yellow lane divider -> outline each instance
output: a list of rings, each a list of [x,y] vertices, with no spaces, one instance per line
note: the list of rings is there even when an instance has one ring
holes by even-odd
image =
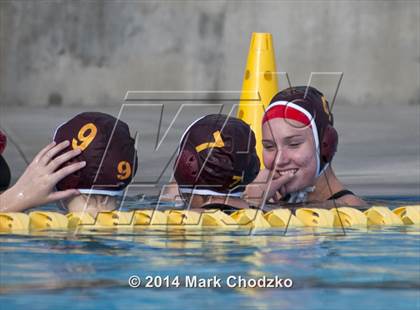
[[[219,210],[168,210],[164,211],[152,210],[118,211],[99,212],[95,219],[87,213],[69,213],[65,215],[57,212],[43,211],[33,211],[28,214],[15,212],[7,213],[0,213],[0,233],[23,233],[33,231],[48,230],[85,229],[89,230],[96,229],[109,229],[128,230],[147,228],[171,229],[172,228],[195,229],[203,227],[217,228],[218,227],[231,229],[250,228],[265,229],[288,226],[293,227],[363,227],[377,225],[420,225],[420,205],[408,205],[398,207],[392,211],[388,208],[383,206],[374,206],[363,212],[355,208],[343,207],[331,209],[309,208],[299,208],[294,212],[288,209],[275,209],[265,213],[261,210],[251,209],[245,209],[239,210],[229,215]]]

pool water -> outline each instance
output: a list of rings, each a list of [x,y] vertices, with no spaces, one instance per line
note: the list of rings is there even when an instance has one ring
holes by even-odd
[[[361,229],[327,229],[289,228],[285,236],[284,230],[230,231],[217,230],[181,231],[138,230],[134,233],[110,232],[74,234],[67,232],[41,232],[32,236],[14,235],[1,235],[0,301],[1,309],[59,309],[63,308],[80,309],[150,309],[229,309],[420,309],[420,226],[402,226],[398,227],[372,227]],[[228,288],[226,281],[229,276],[258,279],[264,276],[292,279],[293,286],[288,288]],[[203,278],[220,278],[222,287],[208,288],[196,288],[186,287],[185,276]],[[178,286],[146,288],[146,276],[168,277],[172,280],[179,279]],[[400,202],[417,202],[419,198],[389,197],[375,197],[376,201],[381,201],[393,205]],[[139,276],[143,283],[137,288],[129,287],[128,280],[131,275]]]

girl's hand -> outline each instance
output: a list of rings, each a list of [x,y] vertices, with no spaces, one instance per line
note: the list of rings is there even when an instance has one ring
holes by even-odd
[[[259,173],[256,179],[250,184],[246,187],[245,194],[245,198],[250,201],[255,203],[260,204],[271,199],[274,202],[276,202],[286,195],[284,185],[290,181],[294,176],[289,174],[281,175],[275,171],[271,171],[267,169],[262,169]]]
[[[80,194],[78,190],[72,189],[61,191],[55,191],[55,185],[65,177],[84,167],[87,163],[84,161],[71,164],[58,169],[64,163],[77,156],[81,153],[81,149],[71,150],[56,157],[55,156],[70,145],[70,141],[64,141],[57,145],[54,141],[48,145],[38,153],[19,179],[15,185],[0,195],[0,211],[7,212],[20,212],[32,207],[57,201],[61,199],[69,198]]]

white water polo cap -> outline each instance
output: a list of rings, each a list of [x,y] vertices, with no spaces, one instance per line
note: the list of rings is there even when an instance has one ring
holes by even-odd
[[[326,169],[336,153],[338,142],[338,135],[333,126],[333,117],[328,102],[323,94],[313,87],[307,86],[296,86],[281,91],[274,96],[264,115],[262,124],[274,118],[280,118],[294,120],[299,122],[306,126],[310,127],[315,141],[316,160],[317,166],[315,178],[318,178]],[[313,187],[308,187],[296,193],[290,193],[293,199],[288,202],[298,202],[305,201],[308,192],[313,191]]]

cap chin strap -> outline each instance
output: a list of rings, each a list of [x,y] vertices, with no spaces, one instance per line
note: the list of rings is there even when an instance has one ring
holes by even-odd
[[[292,192],[294,193],[289,193],[290,197],[288,201],[288,203],[300,203],[305,202],[307,201],[307,197],[309,193],[314,191],[315,190],[315,186],[309,186],[300,191]]]
[[[308,194],[314,191],[315,190],[315,186],[309,186],[299,191],[289,193],[290,197],[288,201],[288,203],[299,203],[306,202]],[[329,163],[326,163],[322,170],[318,173],[317,174],[316,178],[318,178],[325,172],[329,165]]]
[[[319,173],[318,172],[316,178],[319,178],[326,170],[329,166],[329,162],[328,164],[327,162]]]

